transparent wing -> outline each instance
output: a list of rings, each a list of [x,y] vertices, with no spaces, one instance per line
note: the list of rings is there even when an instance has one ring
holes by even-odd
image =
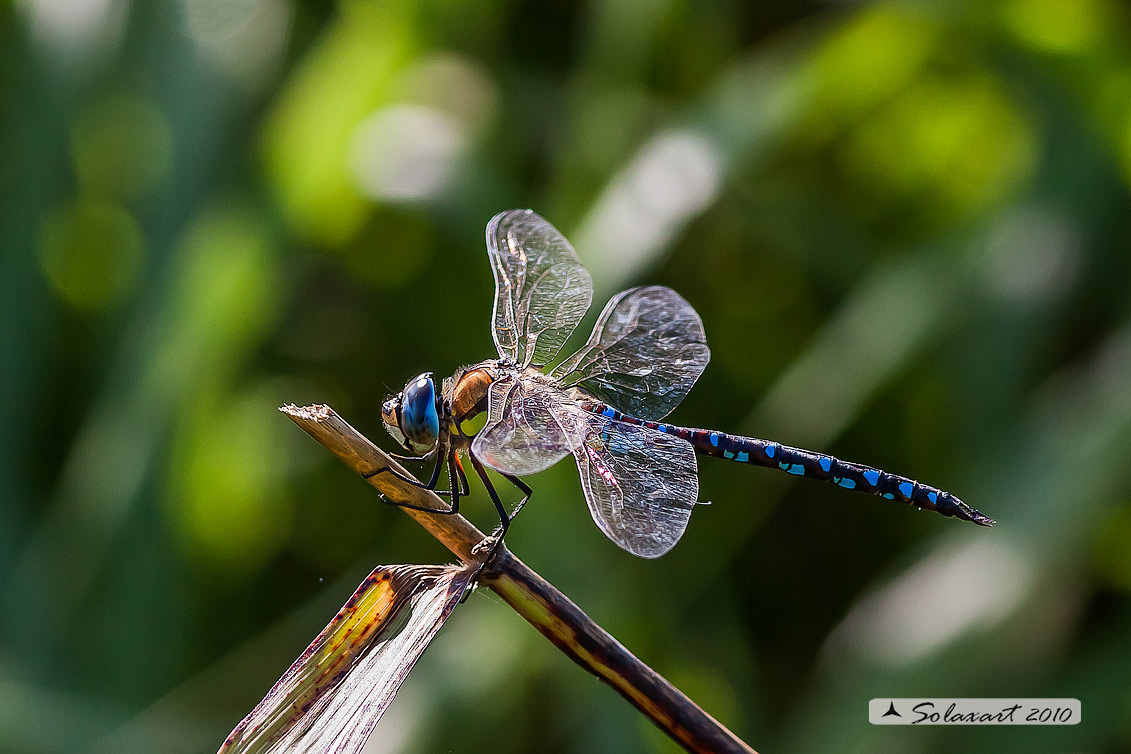
[[[616,421],[584,409],[565,390],[541,376],[511,374],[500,377],[490,387],[487,423],[472,442],[472,453],[482,462],[498,471],[522,476],[542,471],[572,452],[577,463],[587,504],[598,527],[621,548],[640,557],[655,558],[667,552],[682,536],[698,494],[697,464],[693,445],[681,438],[642,426]]]
[[[390,566],[375,569],[333,619],[245,719],[238,724],[220,748],[218,754],[304,752],[343,754],[360,752],[373,729],[415,663],[466,590],[474,570],[456,566]]]
[[[586,345],[555,368],[550,374],[566,385],[575,385],[627,413],[650,420],[660,420],[679,404],[704,370],[710,357],[701,320],[692,306],[672,289],[660,285],[629,289],[612,298],[602,312]]]
[[[590,414],[589,430],[584,443],[573,450],[580,474],[586,500],[593,518],[600,529],[621,548],[639,557],[656,558],[668,552],[683,535],[698,494],[696,458],[692,445],[681,438],[644,427],[615,421],[598,414]]]
[[[491,384],[489,389],[487,422],[472,442],[472,454],[486,465],[500,472],[523,476],[539,472],[558,462],[583,441],[586,435],[588,412],[581,408],[559,387],[546,381],[540,376],[506,374]]]
[[[496,215],[487,226],[486,240],[496,286],[493,314],[493,335],[500,357],[522,367],[533,365],[539,367],[551,362],[590,306],[593,293],[592,281],[571,245],[552,225],[530,210],[511,210]]]

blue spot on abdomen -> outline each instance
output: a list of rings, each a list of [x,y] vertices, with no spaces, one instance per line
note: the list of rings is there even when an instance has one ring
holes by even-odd
[[[910,498],[913,490],[913,486],[911,482],[903,482],[899,484],[898,488],[901,494],[905,497]]]
[[[879,478],[879,471],[872,469],[863,472],[863,476],[866,481],[872,486],[876,486],[878,482]]]

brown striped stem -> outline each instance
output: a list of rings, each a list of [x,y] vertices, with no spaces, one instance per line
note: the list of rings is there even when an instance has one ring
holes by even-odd
[[[713,752],[756,754],[754,750],[620,644],[567,597],[502,546],[490,568],[481,575],[480,582],[497,593],[510,606],[577,664],[609,685],[687,751],[699,754]],[[448,504],[432,491],[413,486],[386,472],[371,476],[375,471],[386,467],[409,477],[409,473],[326,405],[300,407],[286,405],[279,410],[361,476],[370,475],[367,481],[390,500],[442,511]],[[464,517],[401,508],[462,561],[475,564],[482,556],[485,535]]]

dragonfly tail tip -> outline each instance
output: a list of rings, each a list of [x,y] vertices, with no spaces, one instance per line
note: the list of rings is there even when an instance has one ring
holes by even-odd
[[[969,520],[978,525],[986,527],[993,527],[997,522],[993,519],[975,510],[971,514]]]

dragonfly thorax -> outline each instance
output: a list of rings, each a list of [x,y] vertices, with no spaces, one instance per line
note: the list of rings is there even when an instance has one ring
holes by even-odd
[[[481,364],[465,369],[454,376],[448,398],[451,416],[456,427],[486,411],[489,385],[495,380],[494,370],[487,364]]]

